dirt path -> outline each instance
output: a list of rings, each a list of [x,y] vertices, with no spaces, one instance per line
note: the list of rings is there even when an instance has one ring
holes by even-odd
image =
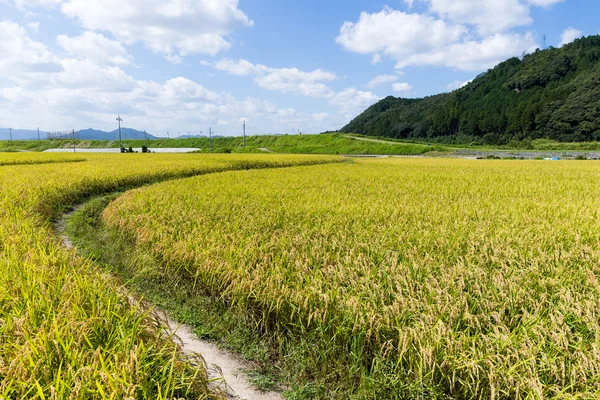
[[[237,354],[220,349],[213,343],[196,337],[191,327],[173,322],[166,312],[155,308],[154,312],[157,318],[164,322],[167,334],[174,337],[184,352],[188,354],[200,354],[208,366],[209,379],[214,380],[214,387],[227,394],[228,398],[234,400],[284,400],[283,396],[276,392],[262,392],[253,388],[243,371],[252,369],[252,365],[245,361]],[[77,205],[72,211],[62,215],[60,219],[54,224],[54,229],[66,248],[74,249],[73,241],[65,234],[67,219],[85,205]]]
[[[350,135],[344,135],[344,137],[351,139],[362,141],[370,142],[387,144],[396,145],[401,145],[405,144],[405,143],[375,139],[371,139],[367,138],[357,137]]]

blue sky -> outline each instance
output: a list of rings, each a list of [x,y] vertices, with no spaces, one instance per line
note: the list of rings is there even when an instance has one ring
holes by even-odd
[[[386,2],[347,0],[314,1],[234,0],[0,0],[0,126],[26,129],[63,130],[92,128],[114,130],[117,113],[123,115],[124,125],[160,135],[206,132],[210,126],[221,135],[240,135],[242,120],[247,120],[250,134],[306,132],[311,133],[337,129],[384,96],[420,97],[453,90],[504,59],[540,48],[546,34],[547,44],[558,47],[579,37],[599,34],[600,2],[589,0],[398,0]]]

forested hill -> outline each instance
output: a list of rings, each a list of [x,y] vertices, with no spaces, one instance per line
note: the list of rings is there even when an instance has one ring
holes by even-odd
[[[546,138],[561,141],[583,141],[600,140],[600,36],[591,36],[576,41],[561,48],[552,48],[524,56],[523,59],[511,58],[479,76],[466,86],[453,92],[419,99],[403,99],[390,96],[372,106],[343,128],[342,132],[408,139],[423,139],[445,143],[462,143],[505,144],[512,141]]]

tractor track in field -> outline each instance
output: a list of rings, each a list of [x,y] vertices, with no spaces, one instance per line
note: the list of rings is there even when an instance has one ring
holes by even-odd
[[[173,321],[165,311],[153,307],[153,317],[160,321],[168,336],[173,337],[175,342],[179,345],[185,354],[195,356],[200,355],[207,365],[207,370],[212,389],[222,392],[231,400],[284,400],[283,396],[277,392],[264,392],[254,388],[243,371],[253,370],[253,365],[237,354],[221,349],[213,343],[199,338],[193,333],[193,328]],[[84,207],[86,202],[73,207],[70,211],[63,214],[53,226],[54,231],[60,239],[64,247],[76,251],[73,241],[66,235],[66,225],[69,218],[75,213]]]

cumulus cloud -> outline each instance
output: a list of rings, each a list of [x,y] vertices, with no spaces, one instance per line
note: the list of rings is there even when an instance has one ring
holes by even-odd
[[[44,44],[31,40],[26,31],[22,26],[10,21],[0,21],[0,55],[0,73],[6,77],[18,80],[31,78],[34,75],[51,71],[57,71],[61,69],[60,60]]]
[[[532,20],[529,14],[529,7],[518,0],[425,0],[430,5],[430,11],[436,13],[441,17],[457,23],[475,25],[478,31],[482,35],[487,35],[504,31],[509,28],[531,24]]]
[[[114,129],[115,115],[122,114],[128,126],[147,130],[151,133],[165,135],[166,131],[187,130],[197,132],[210,126],[222,134],[241,134],[240,119],[245,118],[256,122],[248,126],[248,133],[287,132],[292,125],[306,132],[318,132],[328,129],[336,129],[347,121],[346,114],[306,113],[290,108],[281,108],[271,102],[251,97],[239,99],[226,92],[215,92],[188,78],[178,77],[161,82],[137,80],[109,60],[96,54],[76,57],[76,49],[66,55],[55,55],[49,48],[27,36],[25,29],[14,22],[2,21],[0,25],[0,73],[9,81],[0,87],[0,125],[27,128],[39,126],[48,130],[66,130],[87,128]],[[334,79],[334,74],[319,70],[308,73],[291,69],[283,71],[266,71],[264,76],[277,72],[282,76],[280,83],[288,79],[321,80]],[[343,95],[335,99],[343,104],[344,110],[365,104],[370,97],[361,92],[347,94],[350,98],[343,101]],[[80,38],[65,38],[68,47],[78,43]]]
[[[55,7],[64,1],[62,0],[14,0],[13,2],[17,8],[22,9],[32,8],[39,7]]]
[[[396,92],[405,95],[409,93],[413,90],[413,87],[409,84],[405,82],[399,83],[401,82],[397,82],[392,85],[392,89]]]
[[[519,34],[496,34],[486,38],[481,41],[469,41],[453,44],[428,52],[414,54],[401,60],[396,64],[396,68],[401,69],[410,66],[420,66],[424,65],[448,67],[466,71],[478,71],[493,67],[498,63],[506,59],[520,54],[524,52],[533,52],[538,46],[532,33],[527,33],[523,35]]]
[[[240,76],[259,75],[263,73],[266,67],[258,65],[257,66],[246,60],[241,59],[236,62],[230,59],[223,59],[214,64],[204,61],[201,63],[206,66],[213,66],[220,71],[224,71],[230,74]]]
[[[561,47],[572,42],[576,39],[582,37],[583,33],[583,32],[574,28],[570,27],[569,27],[562,33],[561,37],[561,41],[559,45],[559,47]]]
[[[548,7],[561,2],[566,1],[564,0],[527,0],[527,3],[534,6],[543,7]]]
[[[449,91],[453,91],[464,87],[473,81],[472,79],[470,80],[464,81],[460,81],[456,80],[447,85],[447,90]]]
[[[256,65],[246,60],[235,61],[228,59],[223,59],[214,64],[203,62],[204,65],[212,66],[216,69],[238,76],[254,76],[256,84],[262,88],[268,90],[297,94],[314,97],[327,97],[331,95],[331,89],[323,83],[337,79],[336,75],[328,71],[318,69],[310,72],[302,71],[296,68],[273,68],[258,64]]]
[[[38,22],[29,22],[31,23],[27,23],[27,26],[33,31],[37,33],[38,31],[39,33],[40,23]]]
[[[337,76],[333,73],[325,70],[319,69],[307,72],[294,68],[274,68],[259,64],[254,64],[246,60],[234,61],[226,58],[215,63],[205,61],[201,64],[238,76],[254,76],[254,81],[259,87],[268,90],[326,99],[333,105],[345,113],[359,113],[380,99],[373,93],[360,91],[354,88],[348,88],[340,92],[335,92],[326,83],[336,80]]]
[[[530,14],[531,7],[549,7],[553,5],[565,1],[563,0],[409,0],[404,1],[411,7],[417,1],[424,3],[428,6],[430,13],[436,14],[442,19],[456,23],[471,25],[475,26],[478,33],[482,36],[503,32],[511,28],[530,25],[532,21]]]
[[[433,17],[419,14],[409,14],[386,7],[380,12],[371,14],[362,12],[357,22],[346,22],[342,25],[339,35],[336,40],[344,49],[361,54],[377,54],[381,53],[398,58],[435,49],[459,40],[467,31],[464,26],[449,24]]]
[[[485,70],[510,57],[535,50],[538,46],[534,34],[510,32],[512,28],[529,25],[532,21],[530,13],[532,7],[549,7],[564,0],[403,0],[411,8],[418,2],[426,6],[427,13],[410,13],[384,7],[382,11],[372,13],[362,12],[357,21],[346,21],[341,27],[336,40],[344,49],[359,54],[371,55],[373,63],[381,62],[383,55],[396,61],[396,68],[423,66],[442,66],[468,71]],[[577,32],[568,32],[567,38],[570,39]]]
[[[379,75],[372,79],[368,84],[368,88],[373,88],[378,86],[382,84],[393,82],[397,80],[399,78],[395,75]]]
[[[375,54],[372,59],[371,64],[374,65],[378,64],[382,62],[382,56],[379,54]]]
[[[397,61],[396,68],[400,69],[411,66],[443,66],[468,71],[475,71],[490,68],[507,58],[518,55],[524,51],[531,52],[537,47],[533,34],[498,33],[477,40],[468,34],[468,29],[462,25],[449,23],[419,14],[408,14],[385,7],[381,12],[373,14],[362,13],[357,23],[347,22],[341,27],[337,41],[346,49],[361,54],[385,54]]]
[[[245,13],[238,8],[238,0],[65,0],[60,3],[61,12],[79,21],[86,29],[93,31],[107,31],[112,33],[118,41],[129,45],[140,42],[152,51],[172,57],[204,53],[213,55],[230,47],[232,43],[225,37],[235,28],[241,26],[252,26],[253,22]]]
[[[351,115],[355,115],[380,100],[381,98],[372,93],[360,91],[354,88],[349,88],[337,93],[336,93],[330,98],[329,102],[340,109],[344,113]]]
[[[89,60],[99,64],[127,65],[132,62],[132,57],[128,54],[126,50],[119,42],[106,38],[104,35],[88,31],[77,37],[71,37],[64,35],[59,35],[56,40],[58,45],[73,57]]]

